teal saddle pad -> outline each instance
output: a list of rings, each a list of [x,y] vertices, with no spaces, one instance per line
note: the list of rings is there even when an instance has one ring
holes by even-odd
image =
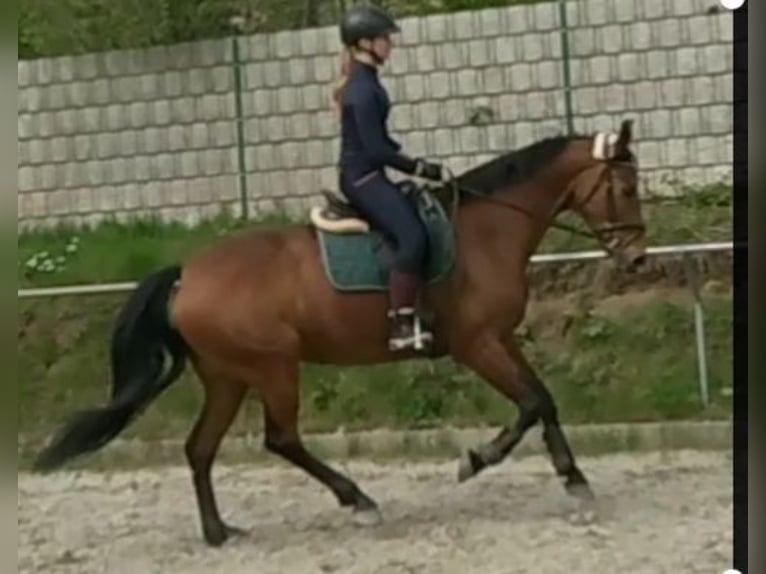
[[[372,230],[368,233],[337,234],[317,229],[319,244],[323,265],[328,279],[336,289],[344,291],[387,291],[388,277],[392,259],[389,244],[378,231]],[[454,265],[456,249],[454,229],[441,204],[427,193],[413,193],[411,201],[416,203],[418,212],[426,228],[428,241],[426,265],[422,275],[428,285],[432,285],[446,278]]]

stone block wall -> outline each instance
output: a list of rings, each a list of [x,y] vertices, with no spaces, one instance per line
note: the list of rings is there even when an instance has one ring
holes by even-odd
[[[20,228],[62,222],[93,223],[112,213],[121,218],[150,215],[192,223],[226,209],[239,213],[240,181],[238,175],[237,122],[231,40],[223,39],[151,49],[19,62],[18,157],[18,219]],[[576,131],[587,133],[616,127],[626,116],[636,120],[636,148],[646,189],[659,192],[667,188],[667,176],[691,185],[730,180],[732,155],[732,19],[730,13],[707,13],[718,0],[579,0],[568,3],[570,58]],[[540,4],[406,19],[393,60],[381,75],[394,101],[390,127],[408,153],[439,159],[458,172],[496,154],[566,130],[561,41],[556,3]],[[255,216],[279,210],[301,217],[316,199],[320,187],[336,188],[337,122],[329,94],[339,66],[337,30],[331,27],[241,38],[244,88],[242,96],[247,188],[250,210]],[[491,120],[485,125],[473,125],[471,120],[481,109]]]

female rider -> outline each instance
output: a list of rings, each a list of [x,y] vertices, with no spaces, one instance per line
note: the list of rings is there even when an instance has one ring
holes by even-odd
[[[409,157],[400,152],[401,145],[391,138],[386,127],[390,104],[387,92],[379,81],[378,68],[389,58],[393,45],[389,35],[401,31],[394,20],[381,9],[370,6],[356,6],[346,13],[340,25],[341,40],[344,45],[342,75],[332,94],[341,118],[341,149],[339,165],[339,186],[351,205],[391,240],[395,249],[395,256],[388,284],[391,327],[389,347],[394,350],[423,345],[433,338],[431,333],[416,326],[415,308],[422,280],[421,275],[426,253],[427,235],[414,206],[388,178],[383,168],[393,168],[403,173],[438,181],[442,179],[442,169],[440,165]]]

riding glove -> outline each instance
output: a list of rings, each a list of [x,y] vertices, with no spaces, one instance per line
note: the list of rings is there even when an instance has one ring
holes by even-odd
[[[426,179],[437,181],[442,181],[443,177],[443,168],[440,164],[432,163],[419,159],[416,171],[416,174]]]

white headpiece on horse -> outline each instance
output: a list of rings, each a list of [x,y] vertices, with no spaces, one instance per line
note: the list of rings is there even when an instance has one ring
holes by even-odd
[[[594,159],[605,161],[611,159],[615,156],[615,145],[618,140],[618,135],[614,133],[609,133],[599,132],[594,139],[592,153]]]

